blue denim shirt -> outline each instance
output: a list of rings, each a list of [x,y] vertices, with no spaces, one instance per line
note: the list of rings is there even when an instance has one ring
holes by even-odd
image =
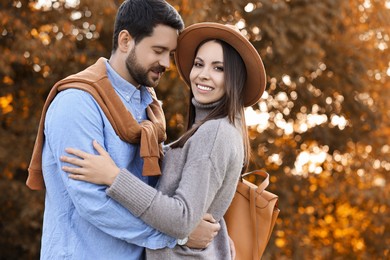
[[[45,138],[42,161],[44,178],[46,189],[41,255],[41,259],[91,259],[96,260],[105,259],[142,259],[144,247],[155,249],[166,247],[175,247],[176,239],[161,233],[134,216],[126,209],[106,195],[106,186],[98,185],[70,179],[66,173],[62,171],[61,167],[64,163],[60,162],[59,157],[65,154],[64,149],[68,147],[74,147],[90,153],[95,153],[91,141],[95,139],[104,146],[119,167],[127,169],[145,182],[149,179],[141,175],[143,162],[139,155],[139,146],[123,142],[117,135],[101,109],[91,95],[83,91],[74,89],[69,89],[59,93],[50,105],[46,115],[44,134]],[[152,99],[146,88],[142,87],[138,90],[118,75],[107,62],[108,77],[125,105],[139,122],[147,118],[145,108],[151,103]]]

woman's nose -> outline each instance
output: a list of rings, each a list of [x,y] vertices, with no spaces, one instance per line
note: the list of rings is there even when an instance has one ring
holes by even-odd
[[[205,80],[209,79],[210,78],[209,73],[207,69],[204,69],[200,72],[199,77],[200,79]]]

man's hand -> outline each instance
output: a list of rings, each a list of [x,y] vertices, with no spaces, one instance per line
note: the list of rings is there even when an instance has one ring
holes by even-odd
[[[201,249],[205,248],[212,242],[213,238],[217,235],[219,230],[221,229],[220,224],[216,222],[212,215],[207,213],[208,214],[205,214],[203,218],[196,228],[195,228],[189,236],[188,242],[185,245],[191,248]]]

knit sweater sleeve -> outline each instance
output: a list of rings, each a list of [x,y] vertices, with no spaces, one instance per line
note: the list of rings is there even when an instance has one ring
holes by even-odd
[[[231,185],[225,197],[219,194],[219,198],[223,200],[228,204],[232,198],[243,160],[242,138],[237,129],[223,120],[213,120],[202,125],[194,135],[188,140],[186,145],[183,149],[187,156],[182,156],[186,159],[178,187],[171,197],[145,184],[126,170],[122,170],[111,187],[107,189],[107,194],[127,208],[134,214],[153,227],[173,237],[182,238],[187,237],[200,221],[202,217],[208,210],[211,204],[220,202],[214,202],[216,194],[220,192],[224,185]],[[219,216],[213,216],[218,220],[223,216],[224,212],[220,212]],[[170,172],[164,172],[162,178]]]

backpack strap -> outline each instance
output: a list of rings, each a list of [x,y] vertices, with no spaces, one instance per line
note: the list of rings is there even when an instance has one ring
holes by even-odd
[[[258,185],[257,192],[261,194],[269,184],[269,174],[266,172],[262,170],[257,170],[253,171],[250,172],[246,173],[245,173],[241,175],[241,181],[243,177],[254,174],[255,175],[260,176],[264,178],[264,180]]]
[[[259,240],[257,224],[258,225],[257,221],[256,210],[256,197],[257,195],[255,189],[250,189],[250,211],[251,221],[252,227],[257,227],[253,229],[253,238],[252,238],[254,242],[253,253],[252,252],[253,258],[255,260],[259,259],[258,253],[259,251],[259,243],[258,238]]]
[[[254,170],[256,171],[249,172],[241,175],[241,179],[246,176],[253,174],[263,177],[264,179],[261,184],[257,187],[257,189],[252,188],[248,191],[250,192],[249,197],[250,203],[249,208],[250,206],[250,211],[251,223],[252,227],[256,227],[253,230],[253,236],[252,240],[254,241],[253,254],[252,252],[253,258],[255,260],[256,260],[260,259],[259,254],[259,238],[258,229],[259,231],[258,225],[261,224],[257,222],[256,202],[257,195],[262,193],[269,184],[269,175],[267,172],[259,170]]]

